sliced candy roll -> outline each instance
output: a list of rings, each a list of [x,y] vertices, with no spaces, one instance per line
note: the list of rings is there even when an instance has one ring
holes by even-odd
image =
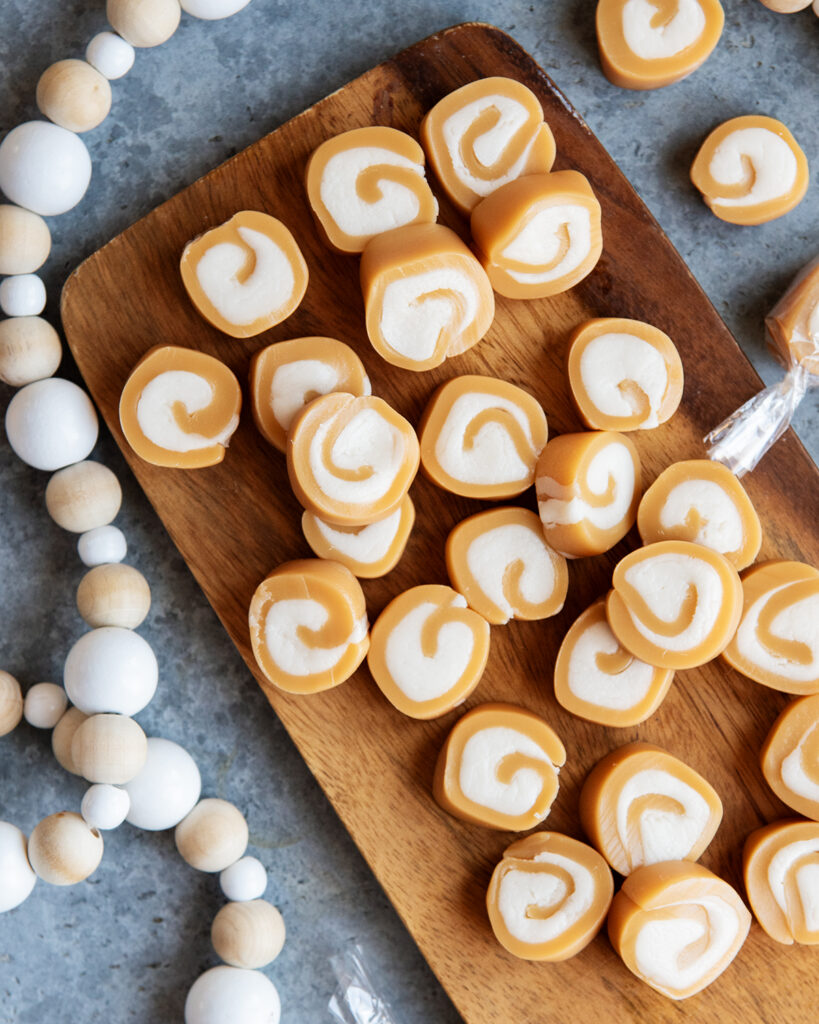
[[[484,671],[489,651],[490,630],[487,621],[467,607],[466,600],[449,587],[440,585],[421,585],[405,591],[390,602],[373,625],[368,664],[375,681],[388,700],[402,713],[416,719],[438,718],[463,702],[476,687]]]
[[[380,233],[409,224],[435,222],[438,212],[438,204],[425,178],[424,152],[418,142],[405,133],[390,127],[370,126],[342,133],[322,143],[311,155],[306,168],[306,186],[310,206],[326,240],[332,248],[344,253],[360,253],[371,238]]]
[[[721,463],[707,459],[677,462],[665,469],[644,494],[637,512],[637,526],[644,545],[664,540],[686,540],[722,553],[739,571],[751,564],[758,554],[762,539],[761,524],[749,496],[735,475]]]
[[[502,946],[515,956],[526,960],[555,962],[565,960],[579,953],[597,934],[611,905],[613,890],[612,874],[602,857],[588,845],[557,832],[539,832],[517,841],[506,849],[492,876],[487,895],[487,909],[493,932]]]
[[[787,820],[773,823],[751,833],[746,840],[743,853],[743,873],[748,898],[755,916],[766,933],[777,942],[784,944],[819,945],[819,822],[795,820]]]
[[[531,712],[508,704],[485,704],[471,710],[459,720],[450,733],[438,757],[433,784],[433,793],[440,806],[454,816],[468,822],[500,830],[523,831],[539,825],[548,815],[559,788],[558,774],[566,759],[566,751],[558,736],[546,722]]]
[[[641,472],[639,456],[634,445],[624,434],[600,431],[563,435],[552,440],[545,446],[537,461],[535,480],[540,519],[547,542],[565,557],[576,558],[600,554],[610,549],[626,535],[634,523],[641,492]]]
[[[683,392],[683,367],[677,350],[670,338],[657,328],[640,321],[621,318],[598,318],[585,322],[572,333],[568,355],[568,375],[573,400],[586,426],[593,429],[624,431],[654,428],[667,421],[678,408]]]
[[[255,354],[251,363],[250,383],[254,421],[264,437],[279,450],[286,451],[287,433],[297,413],[314,398],[333,392],[343,392],[358,396],[369,396],[372,392],[370,381],[358,355],[347,345],[335,339],[323,337],[305,337],[271,344]]]
[[[809,174],[806,157],[787,127],[773,118],[756,115],[748,115],[731,119],[713,130],[700,147],[691,168],[691,180],[701,193],[705,202],[718,218],[734,224],[755,225],[767,222],[786,214],[800,202],[807,189]]]
[[[206,232],[189,243],[183,251],[180,266],[183,283],[193,304],[200,314],[222,332],[236,338],[252,337],[281,322],[293,313],[303,298],[308,283],[308,269],[302,253],[288,228],[276,218],[257,211],[241,211],[223,224]]]
[[[608,932],[611,943],[627,968],[641,980],[663,995],[675,1000],[686,999],[701,991],[717,979],[731,963],[744,943],[750,927],[751,916],[738,894],[729,884],[700,865],[682,861],[670,861],[640,868],[628,877],[614,898],[608,918]]]
[[[618,748],[599,761],[588,775],[580,794],[579,811],[582,825],[593,844],[616,871],[625,876],[643,865],[672,860],[697,860],[713,838],[722,818],[722,805],[718,795],[706,780],[686,764],[659,747],[638,741]]]
[[[348,679],[363,661],[369,647],[368,622],[364,596],[358,581],[347,568],[335,562],[316,559],[306,559],[285,563],[272,572],[256,589],[249,608],[249,624],[251,645],[256,662],[268,681],[280,690],[296,694],[314,693],[334,687]]]
[[[819,256],[802,269],[765,320],[766,329],[770,348],[786,367],[803,366],[810,374],[819,376]]]
[[[474,208],[471,217],[471,232],[494,290],[509,299],[530,299],[551,296],[568,290],[589,274],[597,263],[602,251],[601,208],[588,180],[578,171],[561,171],[556,173],[526,176],[502,187]]]
[[[792,701],[783,711],[774,723],[760,753],[761,767],[766,780],[773,791],[789,807],[808,818],[819,821],[819,693]]]
[[[568,630],[559,650],[554,669],[555,698],[566,710],[583,719],[614,727],[632,726],[650,717],[664,700],[674,676],[673,670],[654,667],[633,656],[621,646],[609,627],[606,615],[605,600],[601,599],[587,608]]]
[[[468,214],[478,202],[500,187],[521,176],[549,172],[555,157],[555,143],[550,128],[544,123],[542,105],[530,90],[515,80],[501,77],[492,77],[471,82],[447,95],[430,110],[421,124],[420,135],[431,165],[448,197],[462,213]]]
[[[238,425],[241,406],[241,389],[235,376],[225,364],[210,355],[182,347],[163,345],[150,349],[135,366],[127,380],[120,397],[119,414],[122,430],[130,446],[143,460],[158,466],[191,469],[209,466],[222,462],[230,440]]]
[[[489,510],[472,516],[458,524],[449,534],[446,544],[446,559],[449,577],[454,588],[464,595],[469,605],[492,624],[504,624],[512,618],[531,620],[546,618],[561,612],[568,588],[568,573],[565,559],[550,548],[545,541],[538,515],[526,509],[509,507]]]
[[[420,424],[421,464],[426,474],[439,486],[453,493],[468,497],[498,500],[518,495],[533,484],[537,459],[547,441],[548,431],[546,416],[537,400],[521,388],[497,378],[465,374],[447,381],[434,392],[425,410]]]
[[[606,608],[609,625],[622,646],[649,664],[671,669],[692,668],[710,661],[724,650],[736,631],[742,610],[742,585],[735,569],[723,555],[700,545],[682,541],[665,541],[648,545],[629,554],[618,563],[613,573],[613,589],[608,595]]]
[[[494,317],[494,295],[487,275],[472,252],[453,231],[439,224],[416,224],[378,235],[367,246],[362,255],[360,273],[368,336],[374,348],[387,362],[404,369],[419,371],[430,369],[474,346],[488,331]]]
[[[419,462],[419,443],[412,426],[383,400],[370,396],[334,393],[312,400],[292,421],[287,448],[287,468],[293,491],[303,507],[332,525],[363,525],[385,518],[398,508],[415,476]]]
[[[745,573],[742,580],[743,605],[739,627],[723,654],[724,660],[744,675],[758,683],[787,693],[804,694],[819,692],[819,570],[803,563],[787,561],[768,561],[752,568]]]

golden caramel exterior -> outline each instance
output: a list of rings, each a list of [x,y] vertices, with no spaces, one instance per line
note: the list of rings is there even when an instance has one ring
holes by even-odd
[[[810,374],[819,375],[819,256],[806,265],[790,285],[765,321],[769,347],[775,356],[789,369],[793,364],[803,366]]]
[[[782,944],[819,945],[819,826],[818,822],[795,819],[775,822],[753,832],[747,838],[743,852],[743,872],[747,895],[757,921],[771,938]]]
[[[819,694],[813,694],[790,702],[775,721],[760,752],[761,767],[766,780],[776,795],[792,809],[808,818],[819,821]]]

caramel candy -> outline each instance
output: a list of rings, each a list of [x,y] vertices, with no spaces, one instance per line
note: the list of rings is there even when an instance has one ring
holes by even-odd
[[[424,176],[424,151],[410,135],[390,127],[371,126],[348,131],[327,140],[312,153],[306,168],[306,187],[311,208],[328,244],[342,253],[360,253],[373,237],[383,232],[409,224],[435,222],[438,212],[438,204]]]
[[[394,598],[381,613],[372,628],[368,665],[375,681],[388,700],[402,713],[416,719],[438,718],[463,702],[476,687],[484,671],[489,651],[490,630],[487,621],[467,607],[466,600],[452,589],[441,585],[423,585],[411,588]]]
[[[796,820],[785,820],[770,824],[751,833],[746,840],[743,853],[743,874],[749,901],[754,914],[764,931],[777,942],[784,944],[819,945],[819,823]]]
[[[529,299],[550,296],[566,291],[587,276],[597,263],[602,251],[601,207],[587,179],[577,171],[561,171],[556,173],[526,176],[502,187],[474,208],[471,217],[471,232],[494,290],[504,296],[515,299]]]
[[[723,653],[724,660],[744,675],[758,683],[787,693],[804,694],[819,692],[819,570],[803,563],[787,561],[769,561],[756,566],[746,572],[742,578],[743,608],[738,629]]]
[[[281,451],[286,451],[287,433],[295,416],[314,398],[334,392],[343,392],[358,396],[372,395],[371,384],[361,360],[349,346],[335,339],[323,337],[304,337],[272,344],[257,352],[252,359],[250,379],[253,417],[260,432],[273,445]]]
[[[773,725],[760,753],[761,767],[766,780],[773,791],[785,804],[806,817],[819,821],[819,693],[793,700],[782,712]]]
[[[257,211],[241,211],[223,224],[204,233],[189,243],[183,251],[180,266],[183,283],[193,304],[200,314],[222,332],[236,338],[253,337],[281,322],[293,313],[303,298],[308,283],[308,269],[302,253],[288,228],[276,218]]]
[[[791,284],[765,321],[769,347],[775,356],[788,368],[794,365],[803,366],[810,374],[819,376],[819,256],[804,267]]]
[[[708,206],[718,218],[731,223],[743,225],[757,225],[776,219],[793,209],[805,195],[809,179],[808,165],[805,155],[786,126],[773,118],[757,115],[748,115],[731,119],[713,130],[702,144],[691,167],[690,176]]]
[[[731,963],[743,944],[750,928],[751,916],[738,894],[729,884],[700,865],[682,861],[671,861],[640,868],[628,877],[614,899],[608,917],[608,932],[610,941],[628,969],[644,982],[663,995],[675,1000],[688,999],[715,981]]]
[[[306,540],[317,556],[339,562],[360,578],[377,578],[385,575],[393,569],[402,556],[415,520],[415,509],[409,495],[405,495],[398,507],[385,518],[364,526],[339,526],[326,522],[311,512],[305,511],[302,517],[302,529]]]
[[[369,648],[368,623],[364,596],[359,583],[349,570],[336,562],[317,559],[289,561],[275,569],[256,589],[249,608],[250,641],[255,659],[267,680],[278,689],[295,694],[315,693],[338,685],[350,677],[362,662]]]
[[[306,509],[332,525],[364,525],[387,517],[400,505],[416,474],[419,462],[419,443],[412,426],[384,401],[375,397],[333,393],[313,400],[292,421],[287,448],[287,464],[290,481],[297,498]]]
[[[536,399],[519,387],[497,378],[466,374],[447,381],[436,389],[427,405],[420,424],[421,462],[425,473],[440,487],[462,496],[496,500],[516,496],[532,485],[536,462],[548,436],[546,416]]]
[[[487,895],[487,910],[494,934],[503,947],[517,957],[528,960],[555,962],[565,960],[579,953],[597,934],[611,905],[614,879],[601,856],[589,846],[560,833],[543,831],[520,839],[504,851],[503,858],[494,870]]]
[[[568,630],[559,650],[554,669],[555,698],[566,710],[583,719],[614,727],[632,726],[645,720],[655,712],[666,696],[674,675],[672,670],[658,668],[640,660],[621,647],[610,628],[606,617],[605,600],[601,599],[586,609]]]
[[[546,618],[561,612],[568,588],[568,573],[565,559],[551,549],[545,541],[538,515],[526,509],[509,507],[489,510],[472,516],[458,524],[449,534],[446,544],[446,559],[449,577],[454,588],[464,595],[469,605],[492,624],[505,624],[511,618],[534,620]]]
[[[718,0],[598,0],[596,26],[601,65],[606,76],[614,85],[633,90],[646,90],[659,88],[681,80],[693,72],[708,58],[720,38],[724,21],[724,12]]]
[[[593,429],[624,431],[654,428],[667,421],[678,408],[683,392],[683,368],[678,352],[670,338],[657,328],[640,321],[621,318],[598,318],[585,322],[572,333],[568,355],[568,374],[573,400],[585,425]]]
[[[518,707],[499,703],[482,705],[471,710],[459,720],[450,733],[438,757],[433,784],[433,793],[440,806],[454,816],[468,822],[500,830],[523,831],[539,825],[548,815],[559,788],[558,774],[566,759],[566,751],[557,734],[537,715]]]
[[[638,530],[644,545],[664,540],[685,540],[707,547],[724,555],[738,571],[753,563],[760,549],[762,537],[760,521],[748,495],[735,475],[721,463],[706,459],[684,461],[672,464],[653,483],[644,494],[637,513]]]
[[[241,389],[232,371],[219,360],[202,352],[176,346],[160,345],[150,349],[134,367],[123,389],[119,406],[120,425],[130,446],[143,460],[158,466],[191,469],[214,465],[222,461],[230,439],[238,426],[241,406]]]
[[[541,103],[530,90],[517,81],[501,77],[491,77],[471,82],[447,95],[428,112],[420,127],[420,136],[431,164],[448,197],[462,213],[468,214],[478,202],[500,187],[521,176],[549,172],[555,158],[555,142],[549,127],[544,123]]]
[[[613,589],[608,595],[606,608],[609,625],[622,646],[649,664],[671,669],[693,668],[711,660],[723,651],[734,635],[742,610],[742,586],[737,572],[724,556],[700,545],[682,541],[665,541],[648,545],[629,554],[618,563],[613,573]]]
[[[540,517],[547,542],[568,559],[600,554],[610,549],[626,535],[634,523],[641,492],[641,473],[639,456],[633,443],[625,436],[618,433],[601,431],[562,435],[550,441],[542,451],[537,462],[535,480]]]
[[[437,224],[415,224],[378,235],[366,246],[361,259],[360,278],[365,307],[367,334],[374,348],[387,362],[404,369],[419,371],[430,369],[474,346],[488,332],[494,317],[494,297],[491,284],[483,268],[471,251],[452,230]]]

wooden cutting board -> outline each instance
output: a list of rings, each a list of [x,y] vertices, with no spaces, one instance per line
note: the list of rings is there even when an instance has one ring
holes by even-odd
[[[759,380],[685,265],[601,145],[542,70],[512,39],[490,26],[467,24],[436,34],[363,75],[202,178],[119,236],[80,266],[64,287],[62,311],[68,341],[93,397],[141,484],[238,648],[440,980],[469,1024],[587,1021],[815,1022],[817,951],[776,945],[755,925],[735,964],[708,991],[682,1004],[673,1004],[636,980],[621,964],[604,935],[573,960],[557,965],[534,965],[513,959],[495,942],[485,916],[484,895],[492,868],[513,837],[457,822],[438,809],[429,793],[435,757],[457,713],[429,723],[404,718],[383,700],[365,667],[348,683],[326,694],[297,699],[274,691],[256,669],[248,642],[247,607],[256,585],[277,563],[311,555],[299,529],[300,510],[288,486],[284,459],[258,435],[248,410],[221,466],[192,472],[157,469],[137,459],[123,440],[116,413],[121,388],[138,357],[158,341],[195,347],[220,357],[246,382],[251,354],[272,341],[307,335],[331,335],[349,342],[361,354],[377,392],[415,423],[437,383],[463,372],[495,375],[528,388],[544,405],[553,435],[581,428],[569,399],[563,366],[568,331],[589,316],[614,315],[645,319],[671,334],[681,352],[687,379],[682,407],[668,425],[635,435],[648,483],[673,460],[703,456],[701,436],[760,387]],[[301,181],[306,159],[317,144],[335,133],[375,122],[415,133],[423,113],[451,89],[489,74],[515,77],[538,94],[559,148],[556,168],[577,168],[588,176],[603,206],[604,254],[592,275],[567,294],[532,302],[499,300],[495,324],[477,348],[431,372],[416,374],[387,365],[372,350],[365,335],[356,258],[330,254],[314,229]],[[718,663],[680,673],[659,713],[640,727],[614,730],[572,718],[553,699],[552,666],[561,638],[578,613],[607,590],[612,566],[640,541],[635,531],[608,556],[572,563],[565,612],[549,621],[493,627],[489,664],[470,706],[492,699],[519,703],[545,716],[566,743],[568,759],[548,826],[578,836],[577,792],[591,766],[610,749],[638,737],[665,747],[705,775],[724,799],[725,820],[701,862],[739,887],[741,842],[751,829],[786,812],[761,779],[756,752],[786,697],[758,686]],[[279,217],[292,229],[309,263],[310,283],[304,303],[288,321],[254,340],[238,342],[220,334],[196,315],[183,290],[177,264],[186,241],[241,209],[262,209]],[[762,554],[819,562],[815,517],[819,502],[819,473],[791,432],[746,482],[766,532]],[[371,622],[391,597],[416,583],[445,582],[444,540],[451,527],[482,504],[446,494],[420,477],[412,488],[419,519],[403,560],[387,578],[364,583]],[[443,201],[441,220],[465,235],[466,223]]]

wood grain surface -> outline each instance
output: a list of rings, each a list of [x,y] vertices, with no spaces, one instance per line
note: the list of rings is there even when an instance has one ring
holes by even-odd
[[[284,458],[261,439],[247,408],[223,464],[194,472],[159,469],[138,460],[123,440],[116,413],[120,392],[132,366],[148,348],[160,341],[199,348],[224,360],[246,382],[251,355],[272,340],[324,334],[346,340],[362,356],[376,391],[415,423],[437,383],[463,372],[495,375],[529,389],[544,404],[552,435],[582,427],[569,399],[564,368],[567,335],[589,316],[624,316],[647,320],[672,335],[682,356],[687,381],[681,410],[663,428],[631,435],[640,450],[646,485],[674,460],[703,456],[702,436],[761,386],[758,378],[680,258],[606,152],[540,68],[513,40],[492,27],[467,23],[433,36],[365,74],[205,176],[101,249],[74,273],[64,289],[62,313],[68,340],[91,392],[141,484],[238,648],[445,988],[469,1024],[706,1021],[784,1024],[816,1021],[816,950],[773,944],[756,925],[735,963],[711,988],[683,1004],[673,1004],[639,982],[623,967],[603,934],[571,962],[539,966],[513,959],[495,942],[486,919],[484,896],[492,868],[513,837],[457,822],[439,809],[429,794],[435,757],[458,712],[429,723],[405,719],[382,698],[365,667],[348,683],[326,694],[296,699],[275,691],[259,676],[248,643],[247,608],[256,584],[281,561],[311,554],[299,530],[300,510],[288,486]],[[423,113],[451,89],[489,74],[518,78],[539,96],[559,149],[555,168],[577,168],[588,176],[603,206],[604,253],[592,275],[567,294],[532,302],[498,300],[497,317],[487,337],[471,351],[426,374],[399,370],[381,361],[366,340],[356,258],[330,254],[314,229],[302,182],[306,159],[318,143],[338,132],[376,122],[415,133]],[[612,566],[640,541],[634,531],[607,556],[571,563],[569,596],[563,613],[549,621],[493,627],[488,669],[469,706],[493,699],[521,704],[545,716],[564,740],[569,754],[548,826],[578,837],[577,792],[591,766],[611,749],[637,737],[661,745],[690,764],[715,786],[725,805],[724,822],[701,862],[740,888],[741,845],[749,830],[786,812],[764,783],[757,761],[759,746],[786,699],[717,663],[679,674],[658,714],[640,727],[613,730],[573,718],[554,701],[551,670],[561,638],[575,617],[608,588]],[[242,209],[261,209],[280,217],[293,231],[309,263],[310,282],[304,303],[289,320],[256,339],[237,341],[220,334],[197,315],[183,291],[177,263],[186,241]],[[745,482],[765,528],[762,556],[819,561],[815,519],[819,501],[819,473],[791,432]],[[416,583],[445,582],[444,539],[452,526],[484,505],[447,494],[420,477],[411,489],[419,519],[403,560],[387,578],[363,583],[372,622],[390,598]],[[441,220],[466,237],[466,223],[442,200]],[[520,503],[535,507],[530,491]]]

